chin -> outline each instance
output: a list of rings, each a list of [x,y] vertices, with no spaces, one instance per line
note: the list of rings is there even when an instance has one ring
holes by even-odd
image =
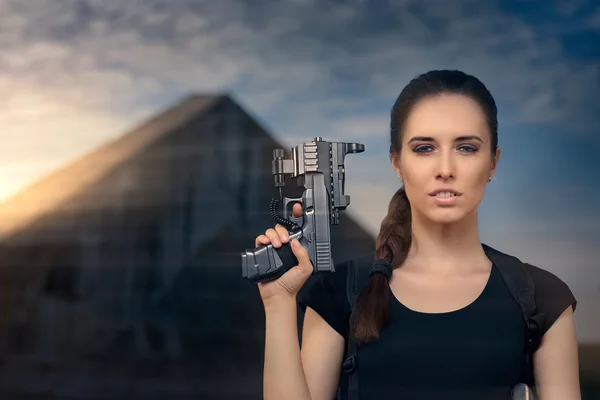
[[[443,208],[441,207],[426,213],[427,218],[432,222],[436,224],[441,224],[446,225],[458,223],[466,218],[468,214],[462,209],[455,207],[451,207]]]

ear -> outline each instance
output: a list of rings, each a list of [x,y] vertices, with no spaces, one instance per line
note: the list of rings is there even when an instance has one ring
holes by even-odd
[[[493,177],[494,173],[495,174],[500,157],[501,151],[499,147],[497,147],[496,150],[495,154],[492,161],[490,172],[490,177]]]
[[[399,179],[399,180],[403,181],[402,172],[399,161],[400,161],[399,156],[397,155],[391,155],[390,158],[393,168]]]

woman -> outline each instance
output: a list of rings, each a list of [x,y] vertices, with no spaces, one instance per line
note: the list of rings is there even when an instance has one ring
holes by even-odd
[[[312,272],[312,266],[304,248],[294,240],[291,244],[299,264],[276,281],[258,284],[266,314],[264,393],[266,399],[333,399],[338,389],[346,339],[350,337],[360,343],[357,366],[361,399],[489,398],[509,398],[511,388],[523,380],[524,323],[518,308],[496,268],[484,252],[478,233],[477,210],[487,183],[492,180],[499,158],[496,105],[492,96],[478,79],[458,71],[431,71],[411,81],[401,93],[391,111],[390,161],[403,185],[392,198],[376,242],[376,258],[388,260],[393,269],[389,277],[382,273],[371,273],[352,313],[346,300],[344,265],[338,267],[336,273],[318,277],[299,299],[298,292]],[[546,315],[541,344],[534,356],[534,372],[537,394],[540,400],[580,399],[577,348],[573,317],[576,301],[566,284],[549,272],[532,266],[537,305]],[[271,243],[277,248],[289,240],[285,228],[277,226],[257,237],[256,245]],[[298,342],[296,309],[297,301],[305,311],[301,350]],[[297,205],[293,212],[298,215],[301,211]]]

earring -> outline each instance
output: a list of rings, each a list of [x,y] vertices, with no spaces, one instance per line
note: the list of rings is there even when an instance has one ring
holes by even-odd
[[[398,179],[402,182],[402,178],[401,178],[400,174],[397,174]]]
[[[492,176],[490,176],[487,181],[490,182],[492,180]]]

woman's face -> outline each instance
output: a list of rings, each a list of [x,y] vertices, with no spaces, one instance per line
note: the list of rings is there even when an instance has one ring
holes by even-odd
[[[500,153],[498,148],[493,157],[491,151],[491,136],[482,110],[475,101],[466,96],[445,94],[439,96],[423,99],[412,109],[404,127],[400,154],[392,157],[394,168],[403,181],[407,196],[411,204],[412,211],[434,222],[446,224],[458,221],[475,211],[483,197],[486,184],[494,172]]]

